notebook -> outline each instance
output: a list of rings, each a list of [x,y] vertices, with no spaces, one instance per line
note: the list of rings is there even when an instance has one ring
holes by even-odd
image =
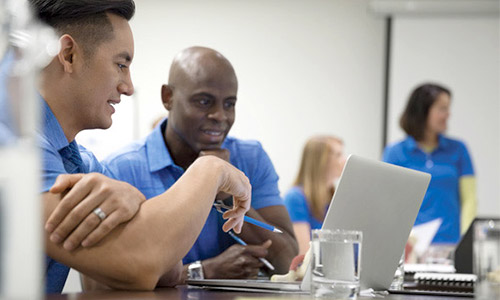
[[[390,293],[401,294],[437,295],[457,296],[464,297],[474,297],[474,288],[477,280],[477,276],[472,274],[461,274],[455,273],[451,274],[437,273],[415,273],[413,282],[409,283],[405,283],[402,290],[391,290]]]
[[[416,217],[430,180],[429,174],[354,155],[350,155],[347,160],[335,193],[333,197],[322,228],[327,229],[338,229],[359,230],[363,231],[363,236],[360,283],[361,288],[388,289],[391,282],[411,229]],[[257,282],[253,280],[188,280],[187,284],[215,288],[237,287],[251,290]],[[261,280],[259,289],[306,292],[310,290],[310,272],[306,272],[306,276],[301,283],[293,284],[289,283],[269,282],[264,285]]]

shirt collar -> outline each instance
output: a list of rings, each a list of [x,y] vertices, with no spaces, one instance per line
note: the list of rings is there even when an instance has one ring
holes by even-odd
[[[146,144],[147,158],[150,172],[154,172],[165,168],[172,165],[175,165],[170,154],[168,149],[166,146],[163,136],[164,129],[166,128],[167,122],[166,117],[159,125],[155,127],[153,131],[146,139]]]
[[[415,139],[411,136],[407,136],[407,137],[404,142],[404,145],[407,150],[412,151],[418,148],[418,145]]]
[[[405,141],[405,146],[408,150],[412,151],[416,149],[418,149],[418,144],[416,141],[412,136],[408,136]],[[443,149],[447,147],[449,143],[445,137],[441,134],[439,134],[438,137],[438,145],[436,149]]]
[[[69,145],[69,143],[60,124],[45,100],[41,97],[42,114],[43,130],[42,136],[43,134],[47,139],[58,151],[65,147]]]
[[[441,134],[438,137],[438,148],[444,149],[445,148],[449,145],[449,143],[447,139]]]
[[[167,124],[168,118],[165,118],[159,125],[155,127],[150,135],[146,139],[146,146],[147,158],[150,172],[155,172],[170,166],[174,166],[178,167],[174,162],[169,151],[167,146],[166,146],[163,134],[166,128]],[[227,148],[228,139],[227,136],[221,147],[223,148]]]

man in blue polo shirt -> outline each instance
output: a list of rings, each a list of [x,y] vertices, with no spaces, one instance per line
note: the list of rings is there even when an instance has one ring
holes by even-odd
[[[168,85],[163,85],[161,94],[164,107],[169,111],[169,117],[159,124],[148,137],[130,145],[109,157],[103,162],[114,178],[128,182],[136,187],[148,198],[155,196],[169,188],[179,179],[194,160],[203,155],[214,155],[223,158],[245,173],[252,186],[252,207],[247,215],[269,223],[281,229],[285,233],[277,234],[245,223],[240,237],[251,246],[236,245],[231,236],[221,230],[221,215],[213,208],[198,239],[183,261],[185,277],[206,278],[242,278],[255,277],[262,265],[257,258],[266,256],[276,268],[276,272],[287,272],[292,258],[297,254],[297,245],[293,232],[292,225],[277,186],[278,177],[268,156],[258,141],[245,141],[230,137],[226,137],[234,122],[238,83],[233,67],[227,59],[215,50],[202,47],[191,47],[180,52],[175,58],[171,66]],[[272,241],[270,247],[267,239]]]
[[[53,27],[59,37],[59,52],[41,72],[39,90],[43,112],[43,126],[38,134],[42,157],[42,200],[46,224],[45,245],[47,256],[46,289],[48,293],[61,292],[70,266],[109,287],[123,289],[152,289],[159,285],[176,285],[182,271],[181,260],[193,244],[202,228],[218,192],[227,192],[234,196],[234,209],[225,213],[224,231],[233,228],[240,232],[244,214],[250,206],[250,186],[244,174],[223,160],[213,157],[204,157],[196,160],[172,189],[146,202],[143,194],[129,184],[105,177],[106,171],[89,151],[78,146],[75,139],[77,133],[85,129],[110,127],[114,106],[120,102],[120,96],[133,94],[133,87],[129,71],[134,51],[133,37],[128,21],[134,15],[135,5],[132,0],[30,0],[33,10],[40,20]]]

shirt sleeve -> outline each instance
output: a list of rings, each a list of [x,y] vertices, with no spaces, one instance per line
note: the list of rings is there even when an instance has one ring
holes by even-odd
[[[279,192],[278,183],[279,178],[269,157],[259,142],[258,145],[258,150],[257,158],[255,162],[254,174],[251,179],[252,191],[252,207],[256,209],[277,205],[284,205],[284,204]]]
[[[305,222],[309,223],[309,211],[306,200],[304,196],[297,188],[292,188],[286,195],[284,201],[286,207],[290,215],[290,217],[293,223],[301,222]]]
[[[41,193],[48,192],[54,183],[58,175],[67,173],[65,169],[63,164],[62,159],[59,153],[47,145],[45,141],[40,142],[40,147],[42,154],[42,167],[41,174],[42,178],[41,182],[42,184]]]
[[[129,183],[139,189],[143,188],[143,186],[149,184],[152,175],[144,170],[143,169],[147,164],[146,157],[141,157],[136,154],[130,154],[124,155],[110,156],[103,160],[101,163],[103,167],[105,175],[111,178]]]
[[[119,168],[120,164],[120,158],[118,157],[106,157],[104,160],[100,161],[104,169],[105,173],[105,175],[113,179],[125,181],[121,173],[121,169]]]
[[[79,151],[84,165],[87,173],[100,173],[110,177],[107,173],[104,167],[92,152],[88,150],[84,147],[80,145],[79,146]]]
[[[61,155],[45,141],[40,142],[40,147],[42,154],[42,188],[41,192],[48,192],[59,175],[68,173],[65,169]],[[105,174],[103,167],[92,153],[83,147],[79,146],[80,155],[82,159],[84,173],[96,172]]]
[[[474,172],[471,158],[468,151],[466,145],[460,142],[460,146],[459,150],[461,153],[460,152],[459,169],[459,176],[470,175],[474,175]]]
[[[460,222],[461,234],[464,234],[472,222],[476,215],[477,211],[476,183],[476,180],[474,176],[462,176],[459,180],[460,197],[461,205],[461,220]]]
[[[388,146],[384,149],[382,157],[382,161],[388,163],[398,165],[398,161],[396,152],[396,147],[394,146]]]

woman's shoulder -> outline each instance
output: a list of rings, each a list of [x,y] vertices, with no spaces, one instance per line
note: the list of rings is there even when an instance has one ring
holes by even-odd
[[[415,140],[412,137],[408,136],[407,137],[388,143],[385,149],[388,150],[400,149],[401,148],[407,144],[411,143]]]
[[[303,199],[305,200],[305,195],[302,187],[298,186],[294,186],[288,190],[285,195],[285,202],[288,198],[289,200],[300,199],[298,200]]]
[[[457,138],[446,136],[442,135],[441,137],[440,135],[440,139],[453,148],[467,151],[467,147],[464,141],[461,140]]]
[[[407,138],[393,142],[387,145],[384,149],[382,155],[382,160],[385,162],[398,164],[396,163],[406,160],[408,150],[415,146],[412,138],[408,137]]]
[[[302,187],[300,186],[294,186],[290,188],[287,192],[287,194],[297,194],[304,195],[304,192]]]

